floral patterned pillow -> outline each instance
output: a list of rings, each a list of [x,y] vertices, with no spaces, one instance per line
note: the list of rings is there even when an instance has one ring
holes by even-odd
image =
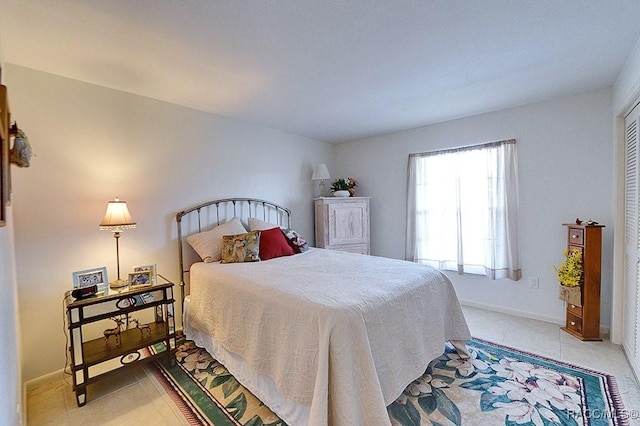
[[[205,263],[220,261],[222,248],[222,236],[227,235],[238,234],[248,232],[236,216],[230,220],[210,230],[187,236],[186,240],[193,248]]]
[[[282,230],[290,245],[296,253],[300,253],[305,252],[308,248],[308,244],[300,234],[296,231],[292,229],[287,228]]]
[[[253,231],[251,232],[234,235],[227,235],[223,236],[222,258],[220,263],[234,263],[259,261],[260,231]]]

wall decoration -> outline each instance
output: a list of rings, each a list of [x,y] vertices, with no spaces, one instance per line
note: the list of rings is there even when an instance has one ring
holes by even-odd
[[[6,206],[8,201],[9,185],[9,163],[8,159],[9,155],[9,124],[10,116],[7,91],[6,86],[0,84],[0,227],[5,226],[6,222]]]
[[[20,167],[29,167],[32,154],[32,150],[27,136],[22,129],[18,128],[17,123],[14,123],[10,129],[10,136],[14,137],[13,146],[9,151],[9,160],[12,164],[16,164]]]

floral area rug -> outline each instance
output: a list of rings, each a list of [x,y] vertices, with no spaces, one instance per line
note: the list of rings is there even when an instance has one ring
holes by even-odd
[[[508,426],[523,425],[547,426],[556,425],[628,425],[614,378],[609,375],[567,364],[480,340],[475,339],[467,342],[472,359],[464,363],[451,345],[447,345],[445,353],[430,364],[422,377],[411,383],[397,400],[387,408],[392,425],[504,425]],[[175,367],[159,363],[153,372],[189,422],[195,425],[226,425],[273,426],[286,425],[204,350],[190,341],[186,341],[178,347]]]

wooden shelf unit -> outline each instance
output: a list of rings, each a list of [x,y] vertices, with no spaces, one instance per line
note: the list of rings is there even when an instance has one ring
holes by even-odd
[[[568,303],[566,309],[566,325],[561,329],[583,341],[600,341],[600,307],[602,232],[603,225],[589,225],[563,224],[567,229],[567,250],[581,250],[583,257],[583,279],[580,285],[582,307]]]
[[[74,300],[69,291],[65,297],[65,307],[70,338],[71,367],[73,379],[73,388],[75,392],[78,406],[83,406],[87,403],[86,390],[87,386],[141,362],[146,362],[164,358],[169,362],[175,362],[173,357],[176,349],[176,336],[174,310],[173,282],[166,282],[151,286],[132,289],[109,289],[105,295],[91,297],[84,299]],[[123,316],[152,308],[154,320],[140,328],[131,327],[121,331],[118,345],[113,337],[107,342],[104,336],[84,341],[83,328],[98,322],[108,320],[112,317]],[[156,351],[149,349],[157,345],[161,348]],[[109,327],[113,326],[115,322],[110,322]],[[140,298],[141,294],[149,297]]]

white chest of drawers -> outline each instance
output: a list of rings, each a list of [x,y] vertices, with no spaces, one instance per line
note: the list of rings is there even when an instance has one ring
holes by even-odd
[[[320,248],[331,249],[366,254],[370,254],[370,234],[369,213],[370,197],[323,197],[314,199],[315,207],[315,230],[316,246]]]

